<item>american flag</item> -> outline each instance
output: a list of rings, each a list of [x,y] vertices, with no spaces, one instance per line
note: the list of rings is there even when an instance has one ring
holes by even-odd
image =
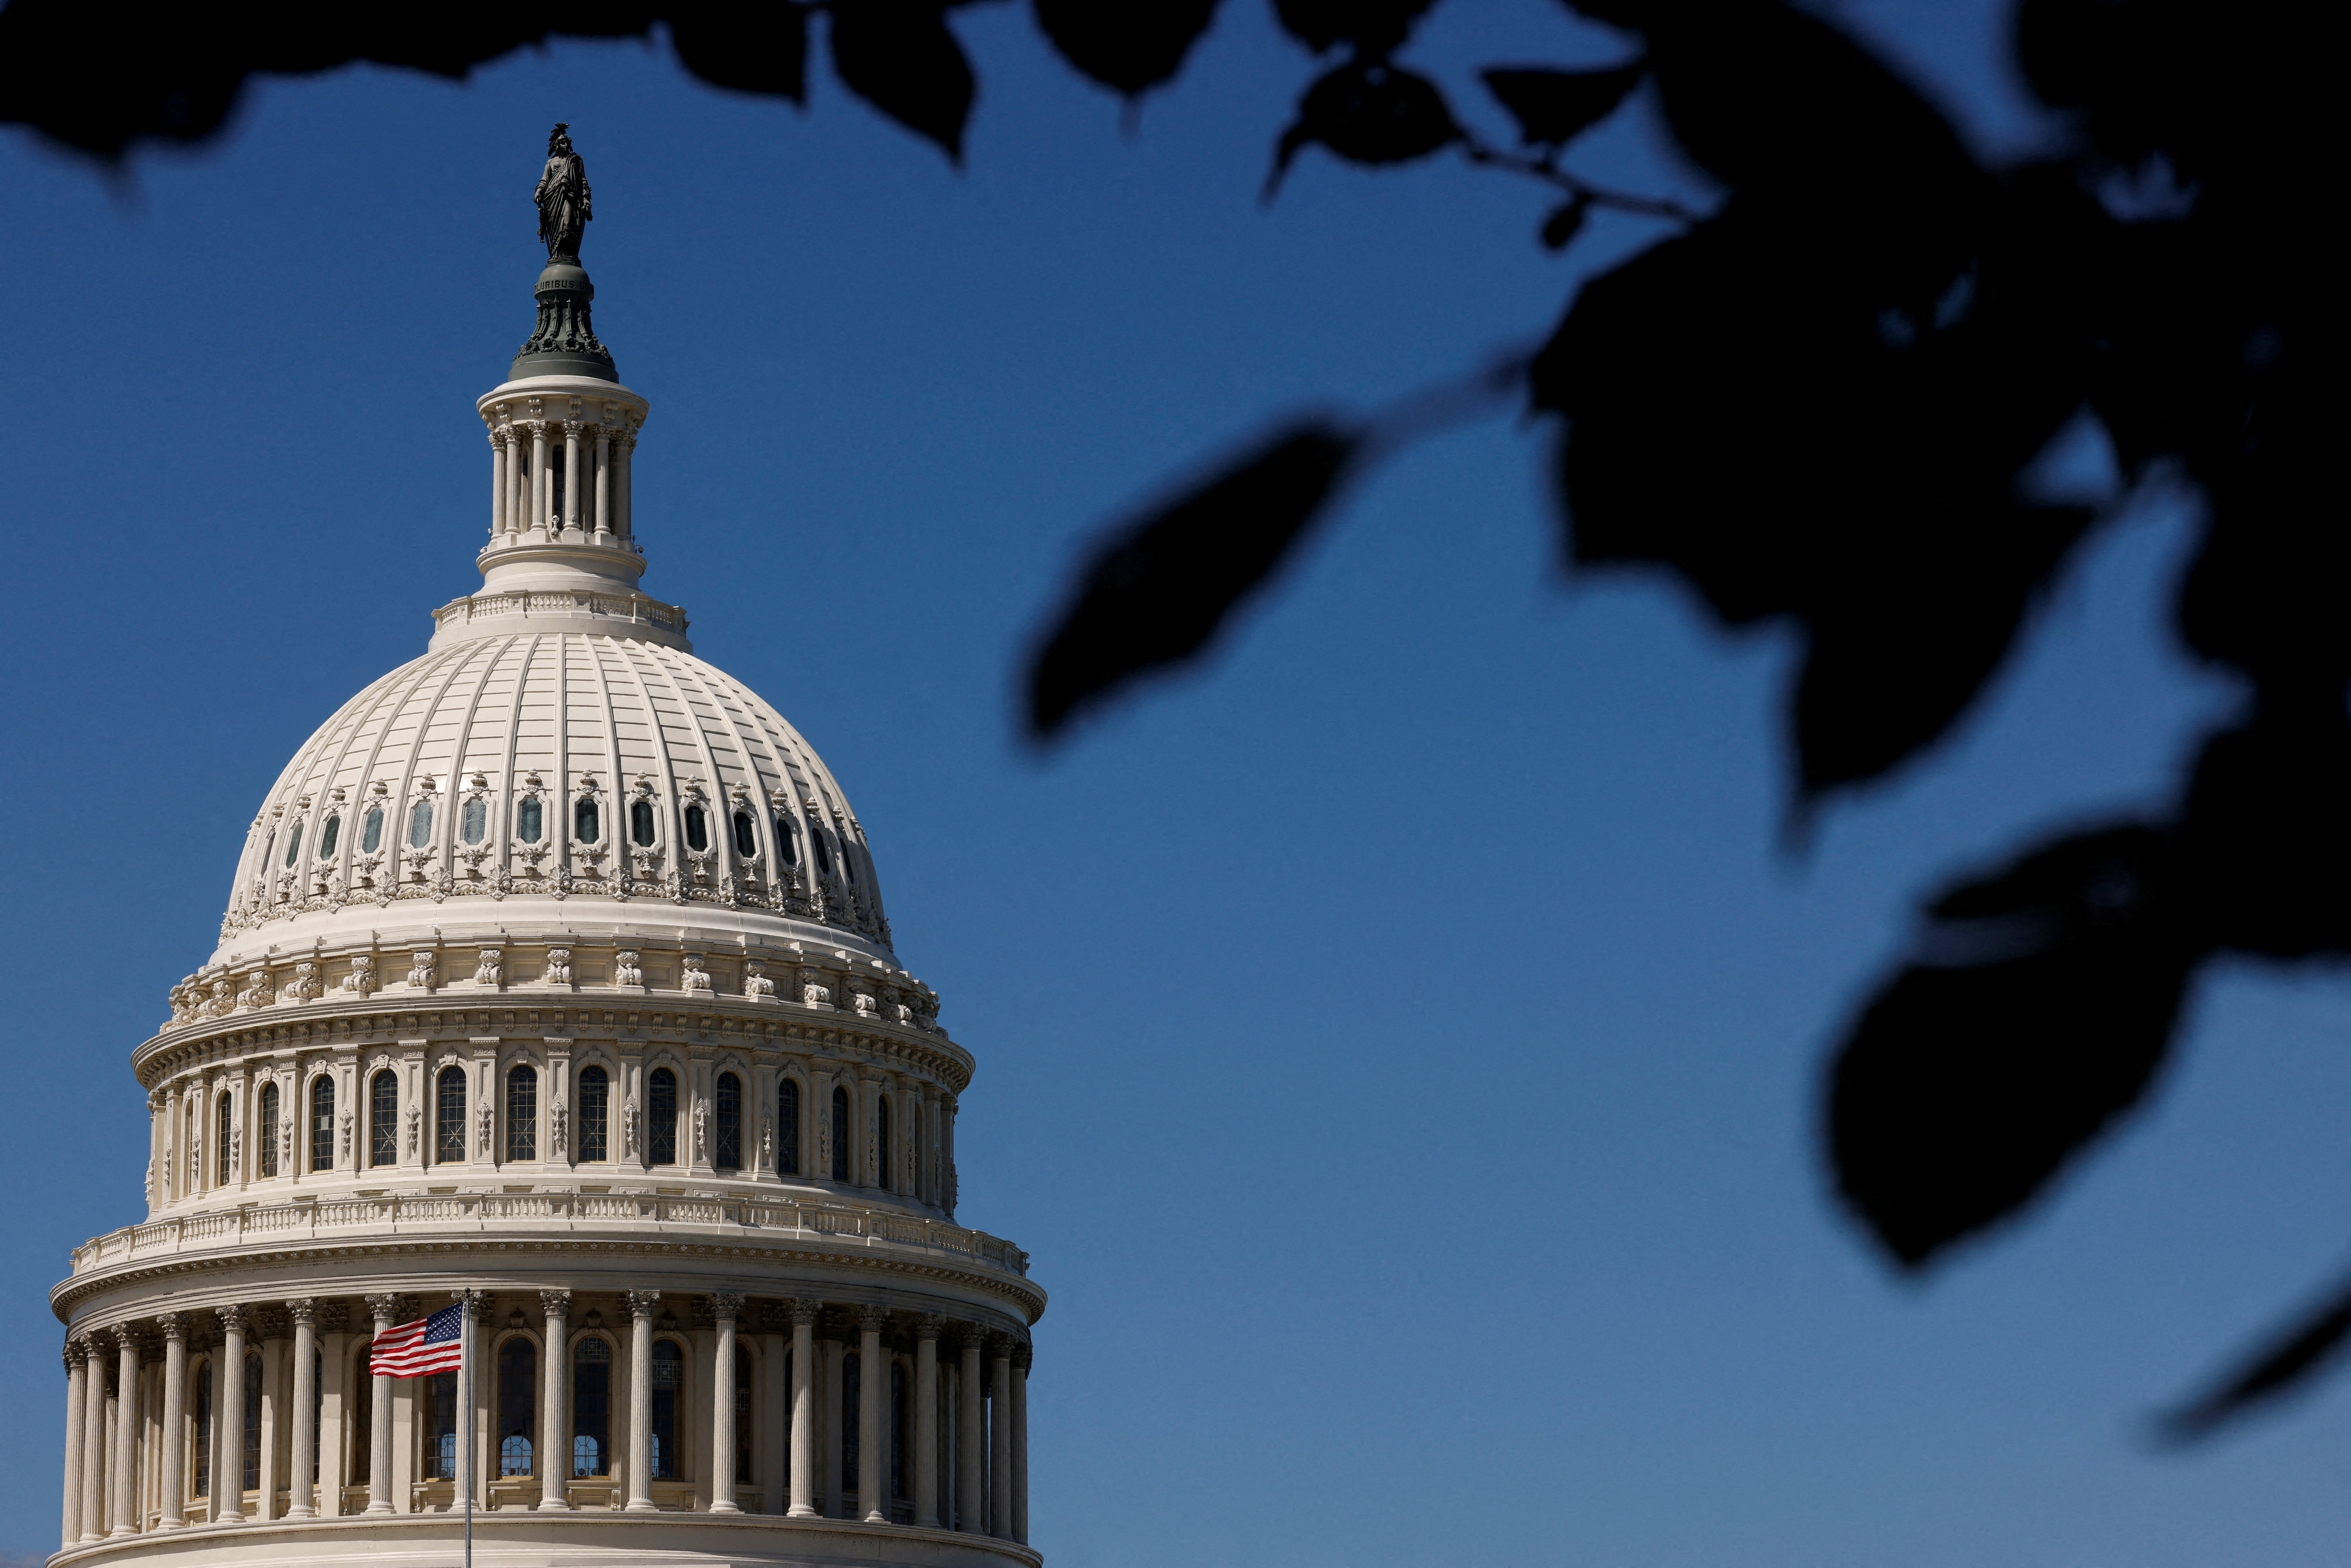
[[[373,1339],[370,1366],[371,1376],[412,1377],[460,1369],[463,1352],[463,1303],[443,1309],[423,1319],[390,1329]]]

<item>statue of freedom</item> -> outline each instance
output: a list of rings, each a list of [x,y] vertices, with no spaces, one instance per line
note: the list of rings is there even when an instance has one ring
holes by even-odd
[[[550,259],[577,260],[585,225],[592,218],[590,192],[584,172],[584,163],[568,137],[568,122],[559,122],[550,133],[548,162],[533,195],[539,213],[539,235]]]

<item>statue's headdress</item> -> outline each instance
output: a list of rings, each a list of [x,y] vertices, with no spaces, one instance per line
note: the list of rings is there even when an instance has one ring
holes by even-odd
[[[568,122],[558,122],[550,132],[549,143],[549,152],[553,153],[568,144]]]

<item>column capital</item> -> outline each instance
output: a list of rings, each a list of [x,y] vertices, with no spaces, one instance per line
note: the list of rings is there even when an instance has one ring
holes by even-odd
[[[319,1303],[313,1298],[291,1299],[285,1303],[286,1310],[292,1322],[298,1325],[316,1327],[320,1314]]]
[[[87,1343],[81,1335],[70,1334],[65,1339],[62,1348],[62,1357],[64,1364],[68,1373],[77,1365],[86,1363],[89,1353]]]
[[[1024,1374],[1033,1366],[1033,1347],[1029,1342],[1021,1341],[1012,1354],[1012,1365]]]
[[[935,1341],[939,1339],[946,1327],[947,1320],[944,1314],[934,1312],[925,1312],[918,1315],[915,1322],[915,1337],[919,1340]]]
[[[568,1318],[572,1292],[568,1290],[541,1290],[538,1292],[543,1315],[549,1318]]]
[[[478,1325],[487,1323],[492,1307],[492,1299],[489,1292],[475,1289],[462,1289],[450,1291],[452,1301],[462,1304],[472,1322]]]
[[[651,1322],[659,1309],[661,1292],[657,1290],[629,1291],[626,1294],[627,1307],[634,1321]]]
[[[714,1319],[720,1322],[732,1321],[739,1318],[745,1297],[740,1292],[713,1292],[708,1299]]]
[[[141,1349],[143,1344],[143,1335],[140,1328],[133,1323],[126,1322],[113,1326],[109,1332],[116,1349],[131,1351],[135,1356]]]
[[[1001,1331],[988,1330],[983,1333],[983,1342],[987,1354],[994,1359],[1005,1359],[1009,1357],[1017,1342],[1013,1336]]]
[[[248,1315],[251,1310],[242,1305],[230,1305],[215,1309],[215,1314],[223,1328],[225,1333],[242,1333],[248,1326]]]
[[[364,1299],[369,1309],[380,1327],[390,1327],[400,1318],[404,1299],[400,1293],[369,1293]]]
[[[890,1328],[893,1315],[889,1308],[883,1306],[871,1305],[862,1308],[858,1315],[858,1325],[862,1332],[877,1333],[886,1333]]]
[[[795,1326],[814,1325],[823,1306],[820,1301],[810,1299],[788,1298],[783,1304],[788,1321]]]

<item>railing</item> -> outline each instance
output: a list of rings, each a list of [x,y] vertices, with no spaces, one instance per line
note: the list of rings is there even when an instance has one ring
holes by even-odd
[[[584,613],[643,622],[683,632],[688,619],[681,608],[640,595],[612,595],[584,590],[538,591],[515,590],[461,597],[434,612],[437,626],[466,622],[476,619],[513,615]]]
[[[771,1198],[685,1197],[647,1194],[548,1193],[544,1194],[429,1194],[298,1200],[147,1222],[95,1238],[71,1251],[73,1273],[156,1257],[234,1249],[249,1239],[265,1244],[367,1228],[381,1230],[445,1234],[452,1229],[490,1230],[517,1220],[566,1228],[606,1225],[778,1231],[954,1257],[1026,1276],[1029,1255],[1011,1243],[985,1233],[897,1212],[841,1204]]]

